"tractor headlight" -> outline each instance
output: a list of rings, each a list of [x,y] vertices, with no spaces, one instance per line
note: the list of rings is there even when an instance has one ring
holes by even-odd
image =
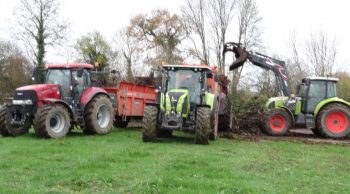
[[[12,103],[14,105],[33,105],[33,104],[32,100],[28,99],[26,100],[13,100]]]

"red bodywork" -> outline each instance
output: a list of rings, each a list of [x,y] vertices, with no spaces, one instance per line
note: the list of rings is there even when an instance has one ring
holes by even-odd
[[[117,105],[115,108],[116,116],[139,117],[143,116],[144,107],[146,103],[156,102],[156,92],[154,87],[146,86],[141,85],[129,82],[120,81],[118,87],[110,87],[102,88],[109,93],[115,95],[117,101],[112,103]]]
[[[47,64],[46,67],[48,69],[76,69],[80,68],[89,69],[93,69],[93,65],[89,64],[82,64],[76,63],[74,64]]]
[[[31,90],[36,92],[38,99],[38,106],[39,108],[43,106],[44,105],[43,102],[44,99],[61,99],[61,95],[59,90],[59,86],[55,84],[39,84],[37,85],[32,85],[24,86],[19,88],[18,87],[16,91],[24,91]]]
[[[90,101],[95,95],[99,93],[104,94],[108,93],[106,91],[106,90],[96,87],[89,87],[91,88],[87,88],[82,95],[80,99],[80,103],[81,105],[85,105],[90,102]]]

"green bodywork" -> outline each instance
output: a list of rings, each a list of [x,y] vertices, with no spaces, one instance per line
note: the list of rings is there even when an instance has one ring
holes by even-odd
[[[204,97],[204,103],[205,105],[209,105],[211,107],[211,111],[213,111],[215,98],[215,95],[211,93],[207,93]]]
[[[317,115],[321,109],[321,108],[330,103],[335,103],[333,102],[344,104],[350,107],[350,103],[344,100],[337,97],[332,97],[334,98],[329,98],[324,100],[317,104],[317,105],[314,111],[314,115]]]
[[[288,100],[290,98],[286,97],[272,97],[271,99],[270,97],[265,105],[265,109],[276,108],[284,106],[284,105]],[[271,105],[274,101],[274,105],[272,108]]]
[[[279,108],[284,107],[284,104],[288,102],[289,98],[287,97],[271,97],[273,98],[269,98],[268,102],[265,104],[265,108],[267,109],[274,108]],[[322,101],[318,103],[314,110],[314,115],[317,115],[322,108],[326,105],[330,103],[335,103],[333,102],[344,104],[350,107],[350,103],[344,100],[337,97],[332,97],[334,98],[329,98]],[[299,115],[297,114],[301,113],[302,107],[302,103],[300,99],[296,104],[294,115]],[[274,105],[272,108],[271,105],[274,101]]]
[[[190,110],[190,98],[189,91],[186,89],[172,89],[166,93],[165,100],[165,108],[166,114],[170,114],[172,110],[175,110],[176,113],[181,115],[183,118],[187,118],[189,114]],[[180,95],[177,100],[176,107],[172,107],[171,103],[171,99],[169,95],[169,93],[181,93],[181,97]],[[184,112],[183,110],[183,107],[185,104],[186,102],[187,104],[187,108]],[[187,102],[185,101],[187,96],[188,99]]]
[[[272,97],[271,99],[270,97],[265,105],[265,108],[266,110],[272,108],[276,108],[287,107],[285,106],[290,98],[288,97]],[[302,112],[301,111],[302,107],[301,100],[298,100],[296,103],[295,112],[292,114],[297,115]],[[274,106],[270,105],[274,102]]]

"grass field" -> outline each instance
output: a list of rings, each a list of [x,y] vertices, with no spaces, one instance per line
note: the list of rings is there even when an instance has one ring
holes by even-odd
[[[253,142],[223,139],[213,142],[208,146],[194,145],[191,136],[179,133],[180,137],[169,139],[163,139],[157,143],[142,143],[140,130],[114,129],[112,133],[106,136],[84,136],[78,133],[70,134],[67,138],[60,140],[54,140],[40,139],[32,134],[16,138],[0,138],[0,193],[350,193],[350,147],[327,145],[311,145],[300,143],[269,141]]]

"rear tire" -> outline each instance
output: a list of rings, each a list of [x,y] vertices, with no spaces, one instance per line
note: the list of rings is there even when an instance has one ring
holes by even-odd
[[[87,134],[95,134],[104,135],[109,133],[113,125],[114,112],[113,107],[111,102],[106,96],[102,95],[98,95],[91,100],[87,106],[85,110],[84,118],[85,120],[85,129],[84,133]]]
[[[195,143],[198,144],[206,145],[209,144],[209,140],[210,128],[211,124],[210,123],[210,108],[206,107],[198,107],[197,109],[196,122],[195,139]]]
[[[155,106],[146,105],[144,109],[144,113],[142,123],[142,136],[143,142],[155,142],[157,139],[157,128],[158,112],[158,108]]]
[[[269,135],[274,136],[282,136],[286,134],[291,127],[291,118],[290,116],[285,110],[281,109],[273,109],[265,113],[263,121],[263,131]]]
[[[223,107],[225,107],[224,114],[220,115],[219,116],[219,121],[218,130],[221,131],[231,131],[231,104],[228,98],[226,96],[226,100],[223,101]]]
[[[56,104],[52,105],[48,105],[43,107],[38,110],[34,117],[33,123],[35,131],[38,136],[48,138],[52,138],[56,139],[65,137],[66,135],[69,131],[71,121],[69,113],[67,109],[67,108],[62,105]]]
[[[7,122],[12,119],[11,113],[8,112],[7,105],[0,110],[0,119],[1,135],[6,136],[10,136],[14,137],[21,136],[28,133],[30,126],[31,128],[31,123],[29,119],[27,117],[26,119],[23,125],[24,126],[14,126]]]
[[[339,138],[343,138],[350,134],[350,109],[346,106],[342,104],[336,103],[325,106],[321,111],[320,111],[317,117],[316,125],[319,132],[323,137],[334,138],[334,139]]]

